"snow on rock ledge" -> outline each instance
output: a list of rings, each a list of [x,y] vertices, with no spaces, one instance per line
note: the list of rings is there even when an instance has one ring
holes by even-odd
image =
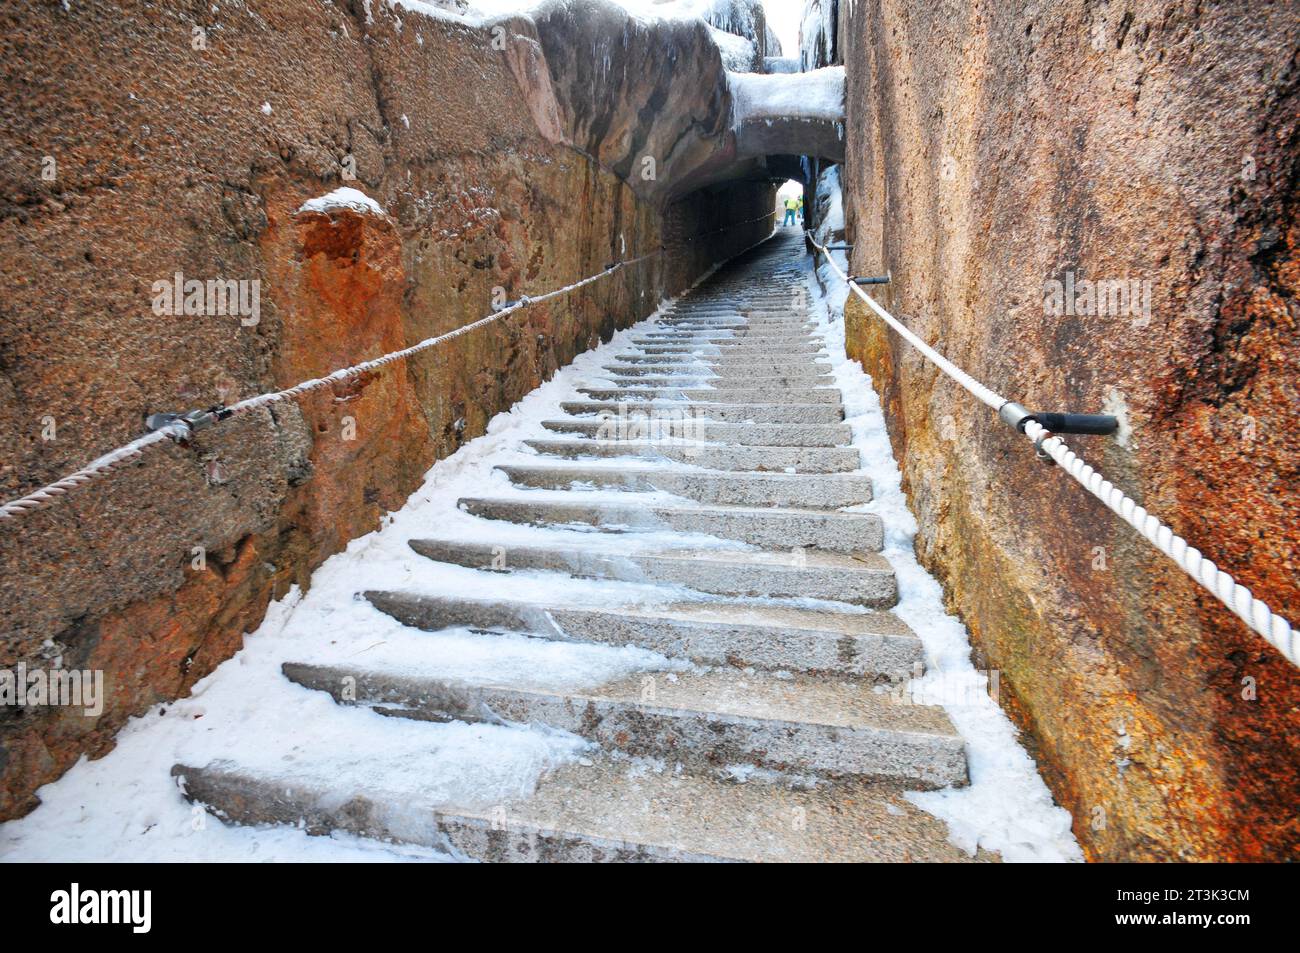
[[[842,161],[844,154],[843,132],[845,117],[845,69],[840,65],[807,72],[770,75],[728,72],[727,80],[733,102],[732,123],[736,133],[738,155],[812,155],[833,161]]]
[[[341,187],[327,194],[307,201],[298,209],[298,213],[311,212],[327,213],[339,209],[345,209],[364,214],[370,214],[387,219],[386,212],[378,202],[355,188]]]
[[[843,122],[845,113],[844,98],[845,70],[840,66],[820,69],[809,72],[771,75],[744,73],[729,73],[727,78],[734,101],[734,113],[737,124],[747,121],[786,118]]]

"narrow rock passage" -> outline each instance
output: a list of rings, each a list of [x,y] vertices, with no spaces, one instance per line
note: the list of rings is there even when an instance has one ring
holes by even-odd
[[[246,649],[175,707],[171,734],[136,723],[105,762],[135,762],[139,774],[165,775],[164,756],[184,796],[227,823],[283,827],[428,848],[437,855],[487,860],[992,860],[954,847],[946,824],[914,805],[904,794],[968,784],[967,748],[942,707],[916,703],[901,687],[925,665],[923,641],[890,610],[899,597],[894,569],[880,553],[885,531],[879,515],[853,510],[873,497],[815,326],[799,236],[782,233],[731,263],[656,317],[575,365],[579,392],[537,427],[490,432],[476,462],[445,461],[405,511],[317,572],[311,593],[267,622],[279,633]],[[112,767],[83,765],[42,794],[52,803],[5,831],[10,853],[60,856],[41,829],[59,819],[59,794],[109,783]],[[199,820],[185,850],[200,852],[205,823]],[[260,690],[236,685],[242,665]],[[205,728],[173,722],[212,715]],[[156,857],[136,844],[118,855]]]
[[[544,424],[558,439],[529,442],[547,464],[507,470],[513,482],[562,491],[556,497],[462,498],[459,507],[483,520],[480,539],[435,534],[409,542],[415,555],[484,572],[544,571],[591,578],[674,584],[724,598],[650,607],[634,604],[601,610],[514,600],[504,579],[501,600],[460,599],[455,592],[392,590],[365,594],[374,605],[410,626],[434,632],[455,626],[645,648],[698,666],[669,676],[630,675],[578,692],[448,679],[436,670],[412,676],[352,665],[284,664],[284,675],[300,685],[401,718],[542,724],[596,742],[600,753],[545,777],[535,794],[485,811],[428,801],[416,788],[385,789],[384,777],[356,791],[311,787],[286,777],[267,778],[229,766],[177,765],[188,795],[230,819],[247,823],[292,823],[451,848],[470,857],[495,860],[742,859],[956,859],[943,830],[897,796],[898,789],[965,784],[967,767],[961,740],[939,707],[896,704],[871,690],[875,681],[904,678],[921,659],[920,640],[886,611],[898,597],[892,569],[877,553],[883,541],[879,517],[835,509],[870,499],[870,482],[840,450],[850,438],[811,328],[802,276],[771,267],[793,244],[785,238],[733,265],[668,311],[631,349],[605,364],[609,386],[588,390],[591,401],[564,403],[566,415]],[[754,548],[723,551],[693,548],[687,538],[645,550],[518,544],[493,534],[499,521],[545,526],[585,525],[610,535],[652,530],[722,537]],[[882,610],[872,614],[773,606],[769,597],[812,597]],[[681,468],[639,468],[636,461],[658,458],[665,443]],[[773,777],[741,785],[718,774],[758,768]],[[647,501],[644,489],[681,497],[671,504]],[[596,495],[594,488],[627,489],[626,500]]]

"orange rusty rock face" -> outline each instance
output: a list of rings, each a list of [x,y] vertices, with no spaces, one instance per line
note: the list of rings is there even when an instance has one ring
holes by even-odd
[[[1300,430],[1300,338],[1297,334],[1297,86],[1283,77],[1297,43],[1297,23],[1280,9],[1228,6],[1166,13],[1140,6],[1131,15],[1061,0],[1029,16],[1009,7],[883,1],[845,12],[840,39],[849,75],[848,157],[842,171],[854,270],[893,273],[882,301],[976,378],[1032,408],[1124,413],[1133,427],[1131,439],[1075,438],[1069,443],[1112,480],[1284,614],[1300,603]],[[922,364],[861,307],[849,307],[848,342],[879,388],[919,531],[917,554],[941,579],[985,663],[1001,671],[1004,704],[1020,725],[1089,857],[1102,860],[1279,860],[1300,858],[1300,673],[1073,481],[1040,461],[984,408]],[[1136,307],[1068,313],[1049,308],[1050,289],[1068,272],[1080,279],[1137,282]]]

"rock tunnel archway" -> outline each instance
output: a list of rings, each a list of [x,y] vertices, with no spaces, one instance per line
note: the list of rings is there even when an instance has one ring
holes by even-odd
[[[510,34],[512,66],[524,97],[543,135],[586,153],[627,182],[639,198],[665,206],[699,190],[734,180],[778,180],[803,177],[798,156],[807,156],[830,164],[844,160],[844,67],[835,66],[798,73],[750,73],[728,69],[725,54],[710,28],[698,20],[640,20],[609,0],[553,0],[526,16],[502,21]]]

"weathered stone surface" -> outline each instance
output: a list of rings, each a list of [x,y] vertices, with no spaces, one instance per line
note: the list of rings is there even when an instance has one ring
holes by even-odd
[[[426,788],[348,790],[345,783],[314,787],[296,777],[260,777],[229,762],[202,766],[176,765],[173,772],[184,795],[236,823],[298,825],[313,835],[345,830],[363,837],[422,844],[489,862],[620,862],[708,861],[806,862],[993,862],[999,858],[980,849],[973,859],[948,840],[944,824],[914,806],[896,786],[853,782],[794,788],[750,783],[739,785],[697,775],[644,771],[603,760],[559,769],[547,777],[532,796],[501,807],[456,808],[435,802]],[[792,831],[791,816],[807,820]]]
[[[558,112],[574,146],[627,180],[633,189],[647,198],[686,194],[731,163],[733,155],[724,151],[730,134],[730,103],[719,52],[703,22],[678,20],[649,24],[612,5],[593,0],[555,0],[536,11],[538,31],[558,101]],[[681,73],[714,80],[685,84],[677,80]]]
[[[84,752],[102,753],[125,718],[181,693],[235,650],[269,603],[405,498],[429,464],[483,431],[486,422],[586,348],[639,317],[718,259],[752,244],[768,227],[759,221],[686,244],[683,239],[771,211],[767,182],[720,185],[676,204],[639,198],[610,161],[609,130],[588,129],[580,144],[549,105],[542,75],[565,77],[563,64],[542,62],[536,24],[508,20],[505,49],[494,49],[489,31],[381,3],[322,5],[270,0],[255,9],[87,0],[67,6],[22,0],[0,9],[0,240],[7,280],[0,316],[0,491],[6,499],[43,484],[139,434],[145,414],[225,403],[306,379],[476,320],[488,312],[496,286],[511,296],[552,289],[668,242],[668,254],[368,378],[205,431],[187,448],[170,445],[56,506],[0,528],[0,665],[28,662],[105,670],[109,698],[97,720],[59,710],[0,710],[0,818],[30,809],[35,788],[56,777]],[[155,315],[152,285],[179,272],[188,278],[260,281],[260,318]],[[344,209],[299,214],[301,203],[344,185],[366,192],[386,209],[384,217]],[[649,75],[617,93],[646,104]]]
[[[1147,3],[1111,7],[1059,0],[1034,7],[879,0],[841,10],[838,44],[849,75],[847,160],[843,173],[856,272],[893,272],[882,302],[973,375],[1032,408],[1122,412],[1133,433],[1127,440],[1076,437],[1071,443],[1129,493],[1284,614],[1300,603],[1298,504],[1300,342],[1297,338],[1297,21],[1288,5],[1233,3],[1207,8]],[[1041,764],[1091,858],[1293,860],[1300,854],[1300,674],[1075,483],[1036,460],[1023,442],[857,307],[848,317],[849,343],[880,389],[919,528],[918,555],[937,572],[1001,681],[1004,700],[1035,740]],[[1045,283],[1069,272],[1088,279],[1149,281],[1151,313],[1061,316],[1044,309]]]
[[[654,702],[646,702],[642,675],[606,682],[590,693],[538,691],[506,685],[481,685],[431,676],[407,676],[358,669],[285,662],[281,670],[292,682],[333,695],[338,702],[366,705],[391,716],[433,720],[490,721],[545,725],[586,737],[603,747],[637,757],[664,758],[698,772],[720,764],[752,764],[776,771],[809,772],[828,777],[860,777],[894,781],[924,789],[968,784],[964,743],[941,706],[899,705],[861,681],[797,676],[778,678],[724,669],[656,681]],[[347,699],[342,687],[355,681],[355,699]]]

